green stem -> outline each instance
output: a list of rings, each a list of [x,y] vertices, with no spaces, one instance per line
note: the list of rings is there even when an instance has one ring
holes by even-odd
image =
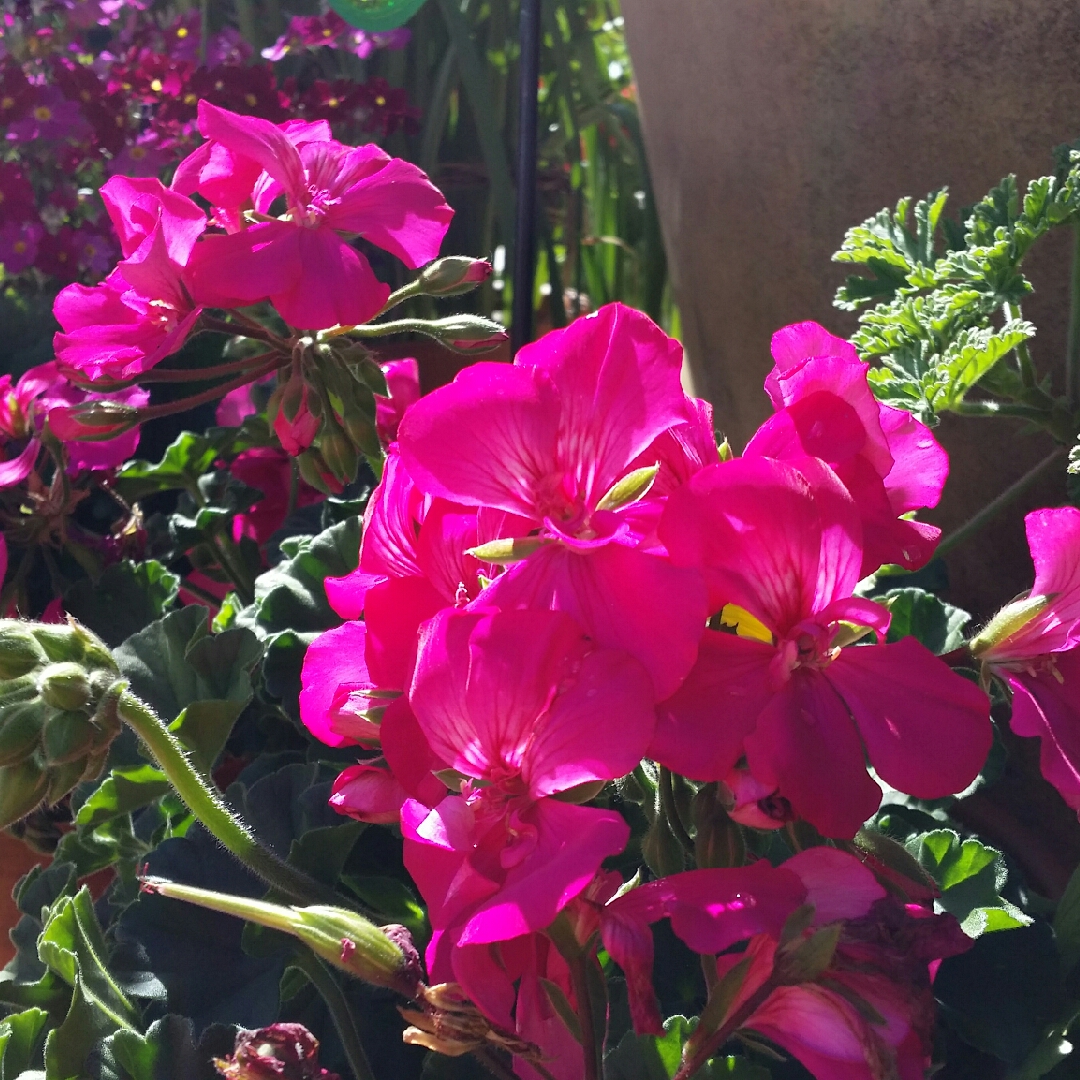
[[[1037,386],[1037,375],[1027,342],[1022,340],[1015,348],[1019,372],[1024,386],[1031,389]],[[1007,320],[1013,320],[1021,318],[1020,308],[1007,302],[1003,306],[1003,314]]]
[[[770,980],[755,993],[710,1036],[694,1048],[697,1039],[692,1037],[686,1048],[691,1050],[691,1057],[684,1058],[673,1080],[690,1080],[720,1048],[735,1031],[760,1008],[776,988]]]
[[[277,354],[270,352],[224,364],[198,369],[174,369],[158,367],[140,374],[138,383],[163,382],[194,382],[207,381],[247,371],[251,368],[265,364]],[[291,358],[284,355],[281,359],[282,365]]]
[[[1024,404],[993,401],[961,401],[952,406],[950,411],[961,415],[991,417],[1016,417],[1026,419],[1044,425],[1051,415],[1049,410]]]
[[[581,1026],[584,1066],[583,1080],[599,1080],[599,1046],[593,1019],[592,1000],[586,966],[588,958],[582,951],[575,956],[566,958],[570,969],[571,978],[577,1005],[577,1014]]]
[[[245,336],[266,342],[287,353],[291,352],[292,344],[257,321],[246,316],[235,310],[230,310],[229,315],[234,322],[220,320],[203,314],[200,325],[202,329],[219,332],[231,336]],[[238,328],[242,328],[243,333],[238,334]]]
[[[1071,277],[1069,318],[1066,357],[1066,396],[1070,409],[1075,409],[1080,402],[1080,224],[1073,225],[1074,241]]]
[[[694,853],[694,842],[687,831],[676,806],[673,787],[673,779],[671,771],[665,767],[661,766],[659,772],[659,781],[662,806],[672,833],[684,848],[690,853]]]
[[[220,566],[235,587],[238,596],[246,607],[255,601],[254,582],[235,558],[235,546],[229,537],[223,536],[219,537],[209,536],[209,543],[218,559]]]
[[[203,404],[219,399],[231,391],[255,381],[279,367],[285,361],[276,359],[272,362],[261,367],[247,369],[239,376],[225,383],[219,384],[191,397],[138,410],[136,423],[142,423],[152,419],[184,412]]]
[[[324,902],[341,903],[337,895],[285,862],[261,845],[244,822],[232,813],[219,792],[191,763],[182,744],[165,726],[152,709],[128,690],[124,688],[117,703],[118,716],[134,729],[191,813],[229,851],[268,884],[290,899],[301,904]]]
[[[936,555],[941,556],[969,539],[1012,503],[1059,461],[1065,452],[1064,447],[1059,447],[1006,489],[965,523],[941,541],[936,550]]]
[[[222,600],[209,591],[193,583],[188,579],[183,579],[181,583],[180,588],[205,602],[210,606],[215,608],[220,606]]]
[[[351,1008],[335,977],[321,959],[307,949],[297,953],[294,963],[308,978],[315,987],[326,1004],[342,1044],[349,1065],[357,1080],[376,1080],[362,1044]]]

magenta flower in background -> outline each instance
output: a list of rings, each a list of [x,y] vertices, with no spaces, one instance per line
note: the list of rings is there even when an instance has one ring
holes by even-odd
[[[744,452],[745,457],[764,456],[796,463],[806,457],[824,460],[838,475],[857,504],[862,522],[863,576],[890,562],[915,570],[929,561],[941,532],[937,527],[900,517],[908,512],[937,505],[948,474],[948,456],[927,427],[906,412],[881,404],[875,399],[867,381],[868,366],[861,361],[852,346],[814,322],[786,326],[774,334],[771,347],[776,365],[764,383],[776,413],[753,435]]]
[[[378,281],[367,262],[340,234],[359,235],[390,252],[414,269],[435,258],[453,213],[440,193],[417,167],[389,156],[373,145],[353,149],[330,139],[294,144],[283,127],[220,109],[204,101],[199,104],[199,128],[211,147],[196,151],[202,170],[195,189],[219,206],[215,196],[227,195],[228,220],[243,223],[240,214],[248,202],[257,213],[265,216],[281,195],[286,203],[284,218],[257,221],[229,234],[206,236],[196,248],[184,278],[197,302],[210,306],[229,307],[269,299],[287,323],[306,330],[367,321],[384,306],[390,287]],[[215,160],[221,160],[227,191],[207,187]],[[190,189],[190,171],[181,164],[174,188]]]
[[[0,262],[7,274],[12,275],[20,273],[33,265],[37,255],[38,245],[46,233],[41,225],[35,222],[27,221],[22,222],[10,221],[0,229]]]
[[[475,612],[444,611],[425,625],[408,699],[435,756],[467,778],[460,795],[447,796],[433,809],[410,800],[402,809],[406,865],[427,902],[435,934],[428,951],[429,971],[453,970],[456,947],[506,941],[546,928],[561,909],[590,883],[604,858],[621,852],[630,832],[620,814],[576,805],[551,797],[591,785],[625,774],[641,760],[654,724],[651,681],[644,667],[625,653],[593,646],[570,616],[552,611]]]
[[[70,239],[71,249],[75,253],[78,267],[95,275],[103,275],[115,264],[117,253],[117,245],[111,238],[89,228],[85,227],[73,231]]]
[[[476,602],[508,609],[522,607],[566,610],[602,645],[627,651],[648,666],[661,696],[672,693],[694,662],[706,615],[704,591],[696,570],[673,566],[655,540],[655,527],[665,499],[648,491],[648,476],[637,475],[638,487],[630,495],[605,501],[616,484],[638,468],[639,459],[664,468],[666,454],[656,445],[698,419],[680,384],[681,348],[644,315],[614,303],[522,349],[512,365],[479,362],[409,408],[399,430],[400,454],[410,476],[423,491],[504,518],[491,537],[523,538],[520,560],[495,579]]]
[[[973,652],[994,673],[1008,683],[1013,692],[1011,727],[1016,734],[1041,739],[1040,765],[1044,776],[1054,785],[1071,808],[1080,812],[1080,593],[1080,510],[1074,507],[1037,510],[1025,518],[1029,546],[1035,568],[1035,580],[1028,598],[1006,607],[972,643]]]
[[[177,156],[172,148],[163,146],[161,135],[153,131],[146,131],[139,135],[134,142],[127,145],[105,165],[108,176],[119,175],[131,177],[157,177]]]
[[[113,177],[100,190],[118,237],[124,259],[103,283],[90,287],[74,284],[59,292],[53,310],[62,328],[53,341],[60,362],[94,379],[128,379],[152,367],[181,346],[197,320],[200,309],[193,305],[181,281],[181,272],[206,224],[205,214],[190,199],[164,188],[158,179]]]
[[[0,224],[25,222],[36,215],[36,203],[33,189],[21,167],[17,163],[0,162]]]
[[[710,605],[738,634],[706,629],[697,664],[678,691],[658,707],[657,733],[649,755],[676,771],[698,780],[723,780],[745,752],[750,772],[826,835],[849,838],[878,807],[882,792],[866,770],[867,757],[884,782],[919,798],[936,798],[963,790],[980,771],[991,743],[988,698],[911,637],[894,644],[841,647],[852,640],[851,625],[881,637],[890,620],[886,608],[852,595],[863,563],[858,512],[845,488],[824,463],[807,458],[795,465],[766,458],[744,458],[705,468],[669,498],[658,532],[677,565],[695,567],[705,575]]]

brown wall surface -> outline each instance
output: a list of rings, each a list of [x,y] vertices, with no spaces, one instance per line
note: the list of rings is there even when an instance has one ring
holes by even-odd
[[[953,212],[983,196],[1003,175],[1016,171],[1021,182],[1051,171],[1051,148],[1080,136],[1080,5],[1073,0],[623,0],[626,30],[639,87],[647,148],[696,390],[714,402],[719,425],[741,446],[770,409],[760,386],[771,365],[768,348],[772,331],[790,322],[812,318],[847,336],[855,320],[830,304],[845,270],[829,261],[847,229],[899,198],[949,185]],[[1052,449],[1042,437],[1011,438],[1015,423],[967,420],[944,423],[937,433],[952,454],[953,471],[940,512],[924,515],[951,530]],[[952,599],[984,615],[1030,583],[1031,573],[1022,527],[1022,512],[1063,498],[1063,469],[951,559]],[[1037,292],[1023,311],[1040,329],[1032,348],[1038,364],[1060,363],[1065,337],[1070,237],[1055,234],[1039,244],[1028,268]]]

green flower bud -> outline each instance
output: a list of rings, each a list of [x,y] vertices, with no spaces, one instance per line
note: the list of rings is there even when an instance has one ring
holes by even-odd
[[[31,756],[38,743],[41,733],[42,707],[39,701],[33,700],[5,708],[0,714],[0,766],[7,766],[16,764]]]
[[[86,766],[83,758],[50,768],[45,772],[46,782],[45,801],[50,805],[55,805],[77,785],[84,777]]]
[[[742,866],[745,860],[746,850],[745,836],[740,825],[729,817],[720,796],[718,783],[710,783],[702,787],[693,798],[692,815],[695,827],[694,845],[695,849],[695,861],[698,868],[721,868]]]
[[[337,484],[327,464],[319,453],[313,449],[308,449],[299,454],[296,459],[301,477],[306,483],[327,495],[339,494],[341,490],[341,485]]]
[[[46,795],[48,784],[47,775],[33,756],[19,763],[0,768],[0,828],[5,828],[34,810]]]
[[[16,679],[47,663],[48,658],[43,650],[20,620],[0,620],[0,680]]]
[[[326,430],[321,438],[319,447],[320,453],[334,477],[343,485],[351,483],[356,477],[359,461],[357,451],[353,444],[342,430]]]
[[[37,675],[32,672],[14,679],[6,679],[0,680],[0,711],[9,706],[37,698],[38,694]]]
[[[509,339],[504,327],[493,321],[480,316],[460,314],[445,318],[426,322],[422,332],[434,337],[444,345],[456,352],[470,354],[488,351]]]
[[[98,728],[83,712],[63,711],[54,714],[46,721],[42,733],[42,746],[46,759],[51,766],[62,765],[72,762],[80,762],[80,773],[85,764],[81,761],[94,747]]]
[[[81,666],[72,662],[60,662],[48,666],[39,674],[39,687],[42,698],[48,704],[58,709],[69,710],[83,709],[92,703],[93,695],[89,679]]]
[[[492,265],[487,261],[464,256],[451,256],[436,260],[422,270],[417,280],[420,292],[424,295],[447,297],[461,295],[472,291],[492,275]]]
[[[342,426],[354,446],[366,455],[378,455],[382,452],[375,426],[371,417],[358,408],[354,407],[347,407],[342,417]]]

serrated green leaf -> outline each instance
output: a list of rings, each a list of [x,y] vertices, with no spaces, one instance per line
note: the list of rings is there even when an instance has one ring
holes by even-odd
[[[921,589],[908,587],[890,590],[876,599],[888,607],[892,616],[887,641],[894,642],[910,635],[937,655],[942,655],[960,647],[964,641],[964,628],[970,620],[970,615],[961,609],[945,603],[933,594]]]
[[[963,840],[952,830],[940,829],[911,837],[904,845],[942,889],[935,906],[954,915],[968,936],[975,937],[988,932],[1030,925],[1033,919],[999,895],[1008,877],[1001,853],[972,838]]]
[[[84,578],[64,594],[64,609],[100,636],[110,647],[116,647],[128,637],[162,616],[177,599],[179,578],[157,561],[150,559],[137,563],[127,560],[109,566],[95,583]]]
[[[192,1021],[185,1017],[170,1015],[154,1022],[144,1035],[128,1030],[119,1030],[105,1039],[102,1047],[101,1080],[189,1080],[202,1072],[203,1061],[196,1048]]]
[[[170,786],[165,774],[152,765],[146,765],[114,769],[95,791],[86,800],[79,809],[75,819],[78,826],[84,826],[91,829],[113,818],[143,807],[170,790]]]
[[[32,1069],[38,1061],[41,1037],[48,1020],[48,1013],[41,1009],[32,1008],[0,1019],[0,1080],[15,1080],[23,1073]]]
[[[130,501],[137,500],[153,493],[177,489],[196,490],[200,478],[209,471],[231,437],[231,429],[218,429],[219,437],[211,438],[184,431],[168,446],[160,462],[152,463],[139,459],[127,462],[117,473],[115,487],[122,496]]]

